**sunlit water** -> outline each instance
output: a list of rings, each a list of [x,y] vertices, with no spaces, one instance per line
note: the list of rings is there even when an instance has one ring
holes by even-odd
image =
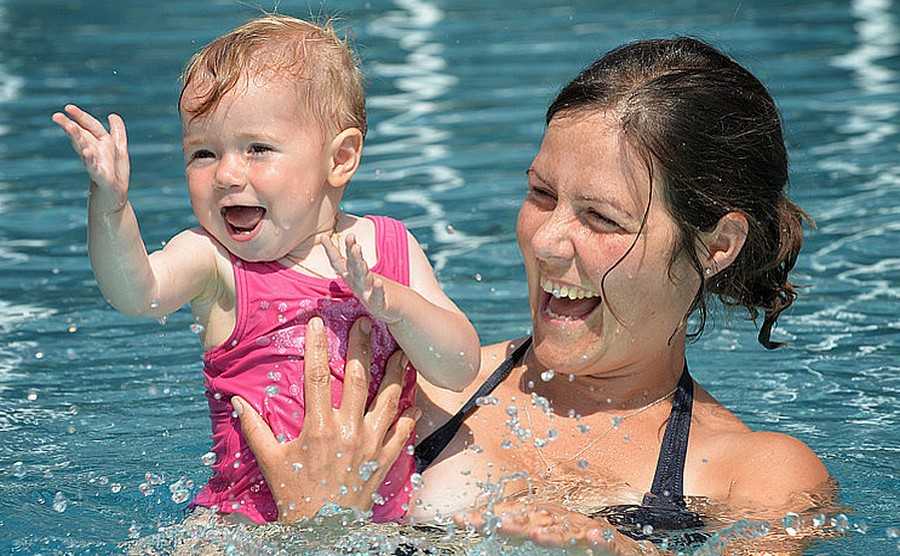
[[[790,433],[812,445],[838,481],[848,520],[829,514],[820,529],[847,528],[847,532],[807,547],[808,554],[897,554],[900,441],[900,344],[900,151],[900,4],[892,0],[682,3],[670,8],[656,2],[511,2],[380,0],[359,7],[350,2],[327,2],[325,10],[342,13],[360,48],[368,78],[370,131],[362,170],[350,188],[345,209],[401,217],[425,245],[447,291],[473,319],[485,343],[523,334],[529,325],[522,270],[514,236],[514,218],[524,187],[523,174],[540,141],[544,109],[558,87],[598,54],[628,39],[689,33],[711,40],[746,64],[769,85],[784,114],[792,158],[792,195],[818,220],[798,263],[798,280],[807,286],[777,331],[792,347],[770,354],[756,344],[753,326],[736,317],[716,322],[689,355],[698,380],[751,426]],[[200,45],[254,13],[240,2],[0,0],[0,436],[0,553],[104,553],[121,551],[129,539],[169,551],[183,532],[184,486],[202,484],[209,475],[200,458],[210,448],[198,342],[186,311],[172,315],[164,325],[121,317],[104,303],[91,276],[85,249],[85,175],[49,115],[70,100],[97,112],[120,111],[129,125],[133,172],[132,194],[147,245],[154,247],[193,221],[183,182],[176,103],[178,74],[184,61]],[[333,550],[347,530],[336,517],[304,536],[234,531],[207,532],[211,543],[244,551]],[[406,531],[406,538],[490,554],[500,550],[496,542]],[[306,3],[282,1],[282,12],[309,14]],[[399,537],[390,531],[361,533],[388,545]],[[506,548],[531,554],[535,547]]]

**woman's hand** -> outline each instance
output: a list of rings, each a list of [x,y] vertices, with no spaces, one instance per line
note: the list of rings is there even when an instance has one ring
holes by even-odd
[[[109,131],[95,117],[72,104],[65,106],[65,112],[54,113],[51,119],[66,132],[70,139],[73,149],[80,157],[91,178],[93,195],[102,197],[103,208],[104,212],[116,212],[124,207],[127,201],[130,173],[130,167],[125,124],[120,115],[112,114],[108,115]]]
[[[641,544],[621,534],[607,520],[591,518],[582,514],[569,511],[558,505],[549,503],[499,502],[492,507],[493,516],[499,519],[497,533],[505,536],[528,539],[539,545],[551,547],[579,547],[591,549],[593,554],[606,554],[620,556],[642,554],[658,554],[652,544]],[[487,521],[484,509],[456,514],[454,521],[461,526],[471,526],[481,530]]]
[[[394,423],[406,368],[406,359],[400,351],[395,352],[387,363],[384,379],[369,411],[365,409],[368,387],[371,321],[366,318],[357,319],[350,333],[341,408],[332,409],[327,339],[322,321],[317,317],[308,322],[306,336],[304,386],[305,415],[301,433],[295,440],[285,443],[278,442],[265,422],[248,403],[237,397],[231,399],[240,417],[242,431],[277,504],[280,521],[289,522],[314,516],[327,503],[367,511],[373,506],[373,498],[386,474],[405,446],[420,414],[417,408],[410,408]]]

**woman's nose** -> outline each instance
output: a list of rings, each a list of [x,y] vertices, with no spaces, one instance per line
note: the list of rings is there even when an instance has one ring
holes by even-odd
[[[235,187],[243,187],[246,183],[247,164],[243,157],[238,154],[223,154],[217,164],[215,176],[215,185],[217,189],[229,189]]]
[[[571,237],[575,224],[574,217],[568,215],[563,211],[557,208],[540,225],[532,238],[533,252],[538,259],[550,264],[569,265],[573,259],[575,252]]]

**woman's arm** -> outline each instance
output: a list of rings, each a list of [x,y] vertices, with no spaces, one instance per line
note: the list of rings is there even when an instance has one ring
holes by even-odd
[[[335,410],[331,404],[331,376],[328,364],[328,346],[323,324],[319,317],[309,320],[305,346],[304,399],[306,410],[302,431],[295,440],[285,443],[278,442],[265,422],[253,409],[251,405],[236,397],[231,400],[239,416],[243,434],[256,459],[278,507],[279,521],[290,522],[312,517],[326,504],[333,503],[342,507],[369,510],[373,504],[372,497],[408,440],[420,413],[417,408],[409,408],[394,422],[406,367],[405,357],[398,350],[388,361],[384,379],[370,409],[365,411],[370,363],[370,341],[371,321],[362,317],[351,328],[341,406]]]

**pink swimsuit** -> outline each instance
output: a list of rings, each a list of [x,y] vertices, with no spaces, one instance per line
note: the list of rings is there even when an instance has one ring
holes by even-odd
[[[278,515],[277,508],[253,456],[240,432],[239,420],[232,414],[231,396],[240,395],[263,417],[279,440],[291,440],[299,436],[304,416],[304,345],[306,322],[315,315],[324,320],[330,348],[329,360],[332,377],[332,403],[337,407],[341,398],[349,329],[357,318],[368,313],[342,280],[318,278],[301,274],[276,262],[248,262],[232,257],[236,294],[236,321],[233,333],[223,344],[207,352],[204,357],[204,373],[212,427],[213,452],[217,455],[213,476],[192,501],[192,506],[210,507],[224,513],[240,513],[259,523],[274,521]],[[407,231],[400,222],[386,217],[368,216],[374,222],[376,231],[377,262],[372,271],[404,285],[409,285]],[[414,471],[414,458],[403,450],[378,491],[385,502],[372,507],[374,521],[392,521],[402,518],[411,493],[410,477]],[[399,347],[383,322],[372,321],[372,364],[368,403],[372,401],[382,379],[387,358]],[[410,366],[400,402],[399,413],[412,406],[415,388],[415,372]]]

